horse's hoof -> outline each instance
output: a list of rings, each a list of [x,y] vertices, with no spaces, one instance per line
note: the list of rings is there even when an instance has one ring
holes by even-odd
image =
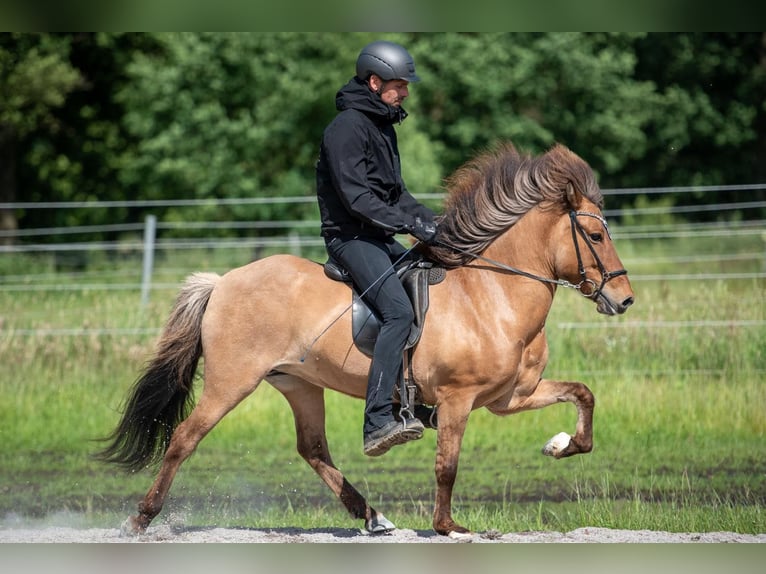
[[[395,525],[387,519],[382,514],[378,513],[365,522],[365,529],[367,533],[375,535],[388,533],[396,529]]]
[[[120,537],[129,538],[136,537],[141,534],[141,530],[135,525],[134,519],[131,515],[121,524],[120,531]]]
[[[568,447],[571,439],[570,435],[565,432],[560,432],[549,440],[542,449],[542,454],[559,458]]]

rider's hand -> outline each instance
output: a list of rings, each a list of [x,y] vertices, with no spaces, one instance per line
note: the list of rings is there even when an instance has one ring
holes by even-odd
[[[410,233],[416,238],[425,244],[430,245],[434,243],[437,235],[437,225],[433,220],[425,221],[419,217],[415,217],[415,223]]]

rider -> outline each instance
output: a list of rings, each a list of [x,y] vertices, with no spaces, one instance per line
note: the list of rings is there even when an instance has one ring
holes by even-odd
[[[421,204],[409,193],[401,176],[400,159],[394,125],[408,117],[401,104],[408,95],[408,83],[419,81],[412,57],[403,46],[387,41],[375,41],[364,47],[357,58],[355,76],[336,93],[337,116],[324,130],[316,170],[318,200],[322,222],[321,231],[328,254],[348,271],[356,288],[381,321],[381,327],[374,348],[368,379],[364,420],[364,453],[369,456],[380,456],[396,445],[423,437],[424,425],[414,417],[396,421],[393,411],[393,390],[402,372],[403,352],[414,316],[412,305],[391,264],[405,256],[406,250],[393,236],[398,233],[408,233],[427,245],[435,240],[436,230],[433,211]]]

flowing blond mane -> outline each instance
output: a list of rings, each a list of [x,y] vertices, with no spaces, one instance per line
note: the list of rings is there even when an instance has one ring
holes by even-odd
[[[586,162],[563,145],[557,144],[544,154],[537,156],[521,155],[510,142],[503,142],[469,160],[444,181],[447,194],[443,214],[439,219],[439,242],[457,248],[461,251],[438,245],[425,249],[427,257],[447,267],[456,267],[466,264],[482,253],[495,238],[515,224],[526,212],[537,205],[544,204],[546,208],[566,209],[566,187],[568,183],[601,208],[603,198],[592,171]]]

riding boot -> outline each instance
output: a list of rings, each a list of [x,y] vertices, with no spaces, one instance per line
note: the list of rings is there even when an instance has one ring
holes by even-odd
[[[364,427],[364,451],[367,456],[379,456],[386,453],[391,447],[413,440],[420,439],[423,435],[425,425],[417,418],[396,419],[393,406],[393,391],[398,377],[386,376],[387,370],[381,367],[380,362],[387,363],[390,356],[384,355],[385,359],[381,362],[373,359],[367,393]]]

